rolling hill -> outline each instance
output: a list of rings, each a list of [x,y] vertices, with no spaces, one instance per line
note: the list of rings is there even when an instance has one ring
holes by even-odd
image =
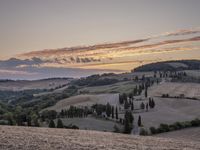
[[[132,72],[140,72],[157,71],[173,71],[190,70],[199,70],[200,68],[200,60],[176,60],[174,61],[168,61],[152,63],[140,66],[132,70]]]

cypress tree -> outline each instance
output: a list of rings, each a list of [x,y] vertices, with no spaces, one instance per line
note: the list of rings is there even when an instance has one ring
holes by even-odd
[[[118,110],[116,105],[115,112],[115,116],[118,121]]]
[[[124,107],[124,109],[128,109],[129,108],[129,104],[127,100],[125,100]]]
[[[55,124],[53,120],[51,120],[49,124],[49,128],[55,128]]]
[[[147,90],[147,86],[145,89],[145,97],[147,98],[148,95]]]
[[[131,132],[132,128],[132,124],[134,117],[133,119],[132,113],[131,113],[127,111],[125,112],[124,125],[124,133],[128,134],[129,133]]]
[[[155,106],[155,103],[153,99],[152,100],[152,108],[156,107]]]
[[[147,102],[146,105],[146,111],[148,111],[149,106]]]
[[[141,109],[144,109],[145,107],[144,103],[142,102],[140,106]]]
[[[110,117],[111,111],[111,105],[108,103],[107,102],[106,109],[106,114],[109,118]]]
[[[112,118],[114,118],[114,106],[112,106]]]
[[[63,123],[61,119],[58,119],[57,124],[57,128],[63,128],[63,126],[64,128]]]
[[[138,125],[140,128],[142,124],[141,121],[141,116],[139,114],[138,121]]]
[[[133,112],[134,108],[134,105],[132,101],[131,105],[131,109]]]

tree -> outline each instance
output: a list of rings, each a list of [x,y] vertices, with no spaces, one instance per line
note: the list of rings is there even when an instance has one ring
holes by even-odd
[[[140,106],[141,109],[144,109],[145,107],[144,103],[142,102]]]
[[[131,105],[131,109],[133,112],[134,108],[134,105],[132,101]]]
[[[138,91],[137,90],[137,86],[136,86],[133,91],[133,95],[136,96]]]
[[[116,105],[115,112],[115,116],[118,121],[118,109]]]
[[[134,119],[132,113],[128,111],[126,111],[125,114],[124,118],[125,116],[124,121],[124,133],[128,133],[127,134],[131,132],[132,128],[132,123]]]
[[[133,97],[133,93],[129,93],[129,98],[132,99]]]
[[[27,126],[31,126],[32,125],[31,122],[31,117],[29,115],[27,118]]]
[[[139,114],[138,121],[138,126],[141,127],[142,125],[141,120],[141,116]]]
[[[129,108],[129,104],[127,100],[125,100],[124,107],[124,109],[128,109]]]
[[[6,113],[4,114],[6,115],[4,115],[6,119],[7,121],[8,119],[8,124],[10,125],[14,125],[15,124],[13,116],[14,115],[10,112]]]
[[[112,118],[114,118],[114,106],[112,106],[112,111],[111,109],[112,113]]]
[[[148,94],[147,90],[147,86],[145,89],[145,96],[147,99]]]
[[[138,76],[135,76],[135,81],[138,81]]]
[[[146,111],[148,111],[149,105],[150,104],[146,103]]]
[[[149,104],[150,108],[154,108],[155,107],[155,103],[153,99],[154,98],[149,98]]]
[[[111,114],[111,105],[108,103],[107,102],[106,109],[106,114],[109,118]]]
[[[149,98],[149,105],[151,109],[152,107],[152,102],[150,96]]]
[[[65,115],[63,108],[60,113],[60,117],[64,117]]]
[[[152,108],[156,107],[155,106],[155,103],[153,99],[152,100]]]
[[[124,103],[123,95],[119,95],[119,103],[122,104]]]
[[[50,120],[49,127],[50,128],[55,128],[55,124],[53,120]]]
[[[57,122],[57,128],[63,128],[63,126],[64,128],[63,123],[61,119],[58,119]]]
[[[34,119],[34,125],[35,127],[39,127],[40,125],[38,121],[38,119]]]

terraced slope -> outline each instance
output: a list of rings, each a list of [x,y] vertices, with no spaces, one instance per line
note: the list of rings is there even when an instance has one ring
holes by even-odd
[[[56,149],[75,150],[89,150],[87,149],[94,150],[125,150],[129,149],[134,150],[146,150],[144,149],[153,150],[165,150],[170,149],[181,150],[185,149],[186,150],[200,149],[200,142],[188,142],[184,140],[180,141],[172,139],[151,137],[142,137],[130,135],[102,132],[78,130],[57,129],[43,128],[20,127],[6,126],[0,126],[0,149],[9,150],[17,149],[24,150],[26,149],[31,150],[52,150]]]

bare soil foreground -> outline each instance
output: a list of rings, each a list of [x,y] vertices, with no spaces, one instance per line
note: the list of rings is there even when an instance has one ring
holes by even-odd
[[[0,126],[0,149],[7,150],[7,149],[14,150],[12,149],[29,150],[51,150],[55,149],[76,150],[109,150],[129,150],[127,149],[135,150],[133,149],[142,150],[165,150],[169,149],[174,150],[191,150],[195,149],[196,150],[200,149],[200,142],[190,142],[182,140],[182,141],[172,139],[152,137],[145,137],[112,133],[91,131],[59,129],[41,128],[21,127],[7,126]]]

